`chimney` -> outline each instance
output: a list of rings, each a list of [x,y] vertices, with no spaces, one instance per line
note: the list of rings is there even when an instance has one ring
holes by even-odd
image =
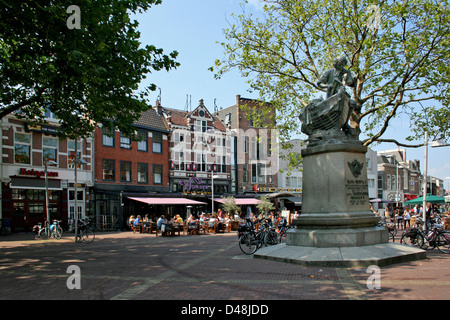
[[[160,115],[164,114],[163,113],[161,103],[159,99],[157,99],[155,103],[155,104],[154,108],[156,112]]]

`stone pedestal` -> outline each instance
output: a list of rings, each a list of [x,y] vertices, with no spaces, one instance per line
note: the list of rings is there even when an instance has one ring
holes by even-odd
[[[303,161],[303,198],[302,213],[298,219],[294,219],[293,224],[297,227],[287,232],[286,243],[260,249],[255,253],[254,257],[302,264],[307,266],[366,267],[373,264],[380,265],[426,258],[426,252],[416,248],[389,242],[388,231],[383,227],[376,227],[379,218],[369,210],[368,185],[367,178],[366,147],[356,143],[342,143],[309,147],[302,151]]]
[[[384,228],[375,227],[380,217],[375,216],[369,209],[368,186],[367,178],[366,147],[356,144],[333,144],[308,148],[302,151],[303,161],[303,198],[302,213],[299,219],[294,219],[293,224],[298,227],[287,234],[287,245],[322,247],[340,247],[370,245],[388,242],[388,231]]]

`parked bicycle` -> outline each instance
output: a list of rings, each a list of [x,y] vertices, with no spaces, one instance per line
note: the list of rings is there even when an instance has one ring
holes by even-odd
[[[33,231],[35,234],[35,239],[41,239],[45,240],[50,239],[61,239],[63,234],[63,231],[60,225],[60,221],[55,219],[49,227],[47,221],[44,221],[44,223],[39,223],[33,227]]]
[[[400,243],[419,247],[423,249],[432,249],[436,248],[443,253],[450,254],[450,233],[443,230],[441,224],[434,224],[432,228],[428,233],[421,229],[420,224],[415,224],[415,226],[409,231],[404,234],[401,239]]]
[[[60,225],[60,222],[62,222],[58,220],[54,220],[52,224],[50,226],[50,238],[61,239],[63,234],[63,230]]]
[[[278,241],[279,243],[286,242],[286,234],[289,229],[294,228],[290,225],[286,225],[288,224],[286,222],[278,226],[278,237],[279,237]]]
[[[261,228],[257,230],[251,220],[247,218],[247,221],[244,228],[237,232],[240,234],[239,241],[239,246],[241,251],[245,254],[249,255],[253,254],[260,248],[264,245],[273,245],[278,243],[278,233],[274,230],[276,229],[267,222],[269,221],[265,221],[261,224]]]
[[[395,237],[397,233],[397,229],[395,224],[394,222],[386,221],[386,219],[383,215],[378,222],[377,225],[379,227],[383,227],[387,229],[393,242],[395,242]]]
[[[90,220],[87,218],[83,219],[78,220],[77,231],[77,241],[80,241],[84,243],[91,243],[95,238],[95,233],[91,230],[90,225]]]

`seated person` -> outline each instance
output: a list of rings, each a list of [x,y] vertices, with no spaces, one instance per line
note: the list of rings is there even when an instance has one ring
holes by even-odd
[[[140,222],[141,218],[139,214],[134,221],[133,224],[135,227],[141,222],[141,220]]]
[[[164,215],[162,215],[157,221],[157,229],[161,229],[161,225],[165,223],[166,223],[166,221]]]

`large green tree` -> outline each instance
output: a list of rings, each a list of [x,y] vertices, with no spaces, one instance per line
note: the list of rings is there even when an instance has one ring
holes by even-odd
[[[100,123],[110,129],[114,127],[126,132],[131,132],[131,125],[149,106],[146,99],[150,91],[155,90],[156,86],[152,85],[143,90],[138,90],[139,83],[150,73],[164,69],[169,70],[179,65],[176,61],[177,51],[165,55],[162,50],[150,45],[143,46],[140,42],[140,34],[137,30],[138,22],[130,20],[130,15],[148,10],[153,5],[159,4],[162,0],[58,0],[14,1],[0,0],[0,118],[12,112],[30,121],[42,121],[46,110],[53,112],[61,121],[61,136],[86,136]]]
[[[225,57],[217,61],[213,69],[218,77],[232,69],[237,69],[247,78],[252,90],[258,91],[262,100],[271,102],[271,107],[276,109],[278,127],[286,142],[292,133],[301,133],[298,117],[301,109],[322,93],[316,82],[326,70],[332,67],[332,60],[344,54],[349,62],[347,67],[356,79],[356,84],[351,93],[358,106],[351,115],[350,125],[357,130],[364,145],[386,141],[393,142],[403,146],[420,146],[413,140],[422,139],[425,129],[433,140],[445,140],[449,139],[450,119],[449,101],[450,97],[450,38],[449,1],[423,0],[382,1],[376,0],[266,0],[263,12],[248,12],[244,4],[242,13],[234,15],[229,28],[224,30],[226,41],[222,43],[225,53]],[[407,114],[411,120],[411,132],[406,141],[397,141],[385,135],[391,121],[402,114]]]

